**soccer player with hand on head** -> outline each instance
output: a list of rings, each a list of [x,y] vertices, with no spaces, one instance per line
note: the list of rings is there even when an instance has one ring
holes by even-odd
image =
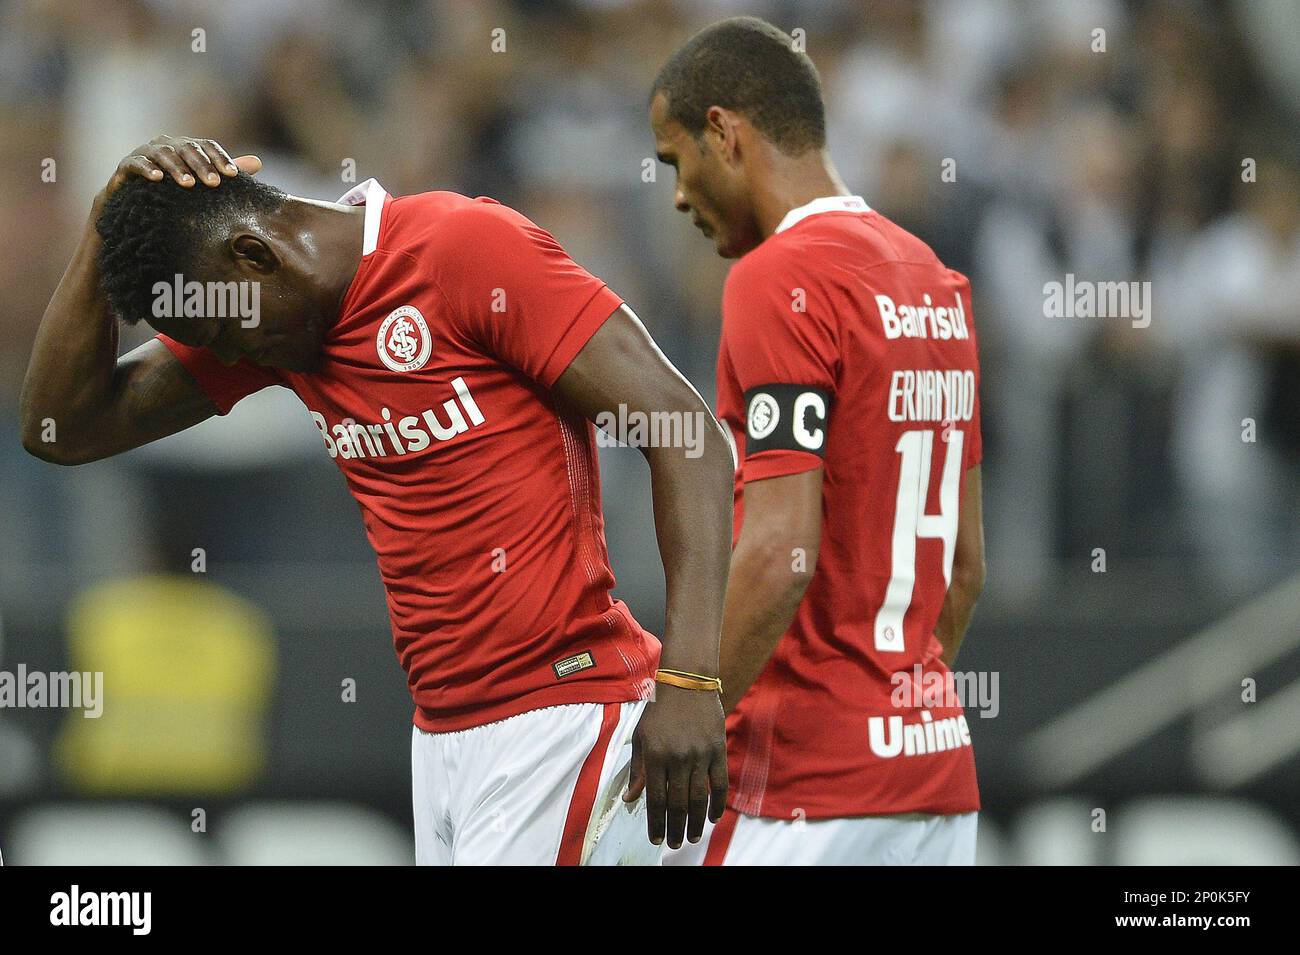
[[[415,705],[412,759],[416,853],[419,863],[656,864],[662,847],[700,838],[707,820],[720,817],[727,783],[717,665],[731,518],[732,454],[724,434],[694,389],[664,357],[632,311],[603,283],[575,263],[543,228],[492,200],[439,191],[394,198],[372,179],[333,203],[293,197],[253,177],[262,165],[253,155],[233,159],[213,140],[163,136],[132,151],[96,197],[80,242],[40,324],[21,400],[24,446],[55,464],[80,464],[120,453],[226,413],[245,395],[276,384],[297,392],[357,501],[384,583],[394,640]],[[614,583],[605,544],[592,420],[621,406],[638,413],[696,414],[705,424],[700,454],[647,446],[657,533],[668,586],[663,648],[610,593]],[[117,320],[149,322],[158,336],[119,358]],[[221,293],[246,288],[254,314],[227,314]],[[215,291],[173,303],[172,289]],[[57,422],[57,441],[43,441],[47,419]]]

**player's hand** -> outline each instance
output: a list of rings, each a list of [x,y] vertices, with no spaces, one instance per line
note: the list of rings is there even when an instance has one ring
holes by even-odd
[[[169,174],[181,187],[190,188],[201,182],[210,187],[218,186],[224,177],[233,177],[242,171],[254,176],[262,167],[261,159],[254,155],[245,155],[233,160],[223,147],[215,140],[161,135],[134,150],[121,161],[108,183],[97,197],[97,205],[108,198],[133,174],[155,182],[161,181]]]
[[[724,715],[718,693],[657,684],[655,699],[648,703],[634,733],[631,776],[625,801],[633,802],[644,792],[647,800],[649,840],[658,846],[665,841],[673,849],[681,847],[684,834],[693,844],[701,840],[706,819],[716,823],[724,811],[727,789],[727,772]]]

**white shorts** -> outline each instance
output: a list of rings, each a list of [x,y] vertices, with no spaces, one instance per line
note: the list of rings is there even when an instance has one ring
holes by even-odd
[[[456,732],[429,733],[413,726],[412,745],[413,810],[417,865],[623,865],[659,865],[662,849],[648,842],[645,797],[629,806],[622,801],[629,774],[632,735],[646,701],[607,704],[581,703],[536,709],[508,719]]]
[[[728,809],[716,825],[707,827],[704,837],[695,846],[685,842],[679,850],[667,850],[663,860],[664,865],[974,865],[978,812],[953,815],[902,814],[889,816],[796,820],[749,816]]]

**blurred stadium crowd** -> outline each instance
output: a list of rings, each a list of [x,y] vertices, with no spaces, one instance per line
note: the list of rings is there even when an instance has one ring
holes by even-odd
[[[1297,572],[1300,544],[1300,10],[1292,0],[872,0],[516,0],[96,0],[0,0],[0,300],[0,613],[0,666],[66,667],[114,642],[99,631],[173,634],[187,648],[213,619],[240,620],[226,650],[267,682],[251,688],[214,659],[177,651],[134,687],[141,723],[108,731],[126,751],[144,746],[166,705],[187,723],[201,698],[216,736],[223,721],[265,727],[248,739],[203,742],[243,757],[205,769],[200,793],[239,804],[244,795],[353,798],[404,824],[406,699],[388,639],[382,594],[355,509],[295,397],[277,389],[248,400],[228,418],[116,460],[66,472],[27,458],[20,449],[15,406],[34,331],[97,191],[127,150],[161,132],[207,136],[265,161],[263,177],[293,193],[332,200],[371,175],[396,195],[441,188],[496,197],[532,217],[630,302],[674,362],[710,396],[725,264],[671,206],[672,170],[648,180],[647,90],[660,62],[693,30],[722,16],[751,12],[802,34],[825,83],[832,152],[848,185],[971,277],[982,352],[989,591],[960,664],[1003,672],[1003,716],[975,728],[988,816],[1054,790],[1019,774],[1019,742],[1042,721]],[[0,838],[35,839],[48,807],[86,795],[192,799],[199,757],[164,739],[156,757],[85,768],[108,748],[54,714],[0,712]],[[662,621],[661,584],[643,465],[633,451],[604,451],[606,525],[621,595],[652,630]],[[1137,768],[1080,777],[1093,800],[1216,791],[1194,763],[1195,740],[1172,724],[1135,743]],[[1046,317],[1043,286],[1066,278],[1150,283],[1151,321]],[[1296,824],[1297,755],[1291,750],[1239,790]],[[191,594],[198,548],[212,593]],[[357,703],[339,706],[340,680],[357,679]],[[1300,628],[1285,612],[1267,626]],[[1300,675],[1280,654],[1281,677]]]

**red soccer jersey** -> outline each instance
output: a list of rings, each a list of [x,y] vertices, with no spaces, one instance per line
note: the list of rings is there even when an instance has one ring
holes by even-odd
[[[394,199],[371,179],[340,200],[366,204],[363,257],[324,345],[321,365],[310,374],[278,371],[243,361],[227,368],[211,353],[160,336],[224,414],[242,397],[274,383],[298,393],[357,501],[384,583],[395,646],[416,705],[415,724],[430,732],[453,731],[506,718],[535,708],[579,702],[619,702],[649,697],[660,644],[634,621],[625,605],[608,595],[614,583],[605,545],[594,430],[588,421],[557,408],[547,391],[621,300],[601,282],[572,261],[551,236],[526,218],[493,200],[438,191]]]
[[[961,707],[934,693],[948,674],[934,630],[948,588],[964,474],[981,459],[977,358],[968,281],[940,263],[928,246],[852,197],[830,197],[793,211],[774,234],[735,264],[726,281],[718,372],[718,412],[735,439],[738,455],[736,533],[741,529],[744,483],[823,468],[823,523],[819,559],[802,602],[764,670],[727,721],[732,808],[742,813],[790,819],[909,813],[955,814],[980,808],[969,728]]]

